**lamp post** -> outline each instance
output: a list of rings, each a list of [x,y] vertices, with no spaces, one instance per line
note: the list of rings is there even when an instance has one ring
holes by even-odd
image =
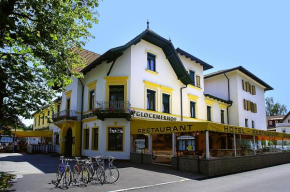
[[[282,137],[282,150],[284,153],[284,139]],[[282,128],[283,135],[284,134],[286,133],[286,128]]]

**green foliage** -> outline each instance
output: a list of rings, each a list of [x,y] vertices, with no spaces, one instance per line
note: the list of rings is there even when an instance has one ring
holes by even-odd
[[[8,188],[12,186],[11,185],[10,181],[15,178],[15,175],[2,172],[0,172],[0,191],[4,191]]]
[[[274,102],[273,97],[267,97],[265,101],[265,103],[266,115],[269,116],[285,115],[287,112],[287,108],[283,103],[282,106],[279,102],[275,103]]]
[[[64,87],[72,82],[72,76],[81,78],[82,74],[75,70],[78,66],[83,66],[85,61],[80,56],[74,52],[74,47],[79,48],[83,47],[87,41],[92,35],[88,30],[93,24],[98,22],[96,9],[98,6],[98,0],[20,0],[1,0],[0,3],[0,103],[0,126],[14,125],[20,115],[26,118],[31,118],[31,112],[38,111],[55,97],[56,92],[63,91]]]

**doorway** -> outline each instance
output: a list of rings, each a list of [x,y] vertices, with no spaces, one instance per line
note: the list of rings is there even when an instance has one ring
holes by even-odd
[[[68,128],[65,139],[65,155],[68,156],[72,156],[72,129],[70,128]]]
[[[152,162],[155,163],[167,164],[171,165],[172,151],[172,134],[153,134],[152,137]]]

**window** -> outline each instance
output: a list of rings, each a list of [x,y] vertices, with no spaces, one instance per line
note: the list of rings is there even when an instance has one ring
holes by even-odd
[[[155,64],[156,60],[156,56],[150,53],[147,53],[147,69],[151,70],[152,71],[156,71],[156,62]]]
[[[147,108],[148,110],[152,110],[155,111],[155,94],[156,92],[152,90],[147,89]]]
[[[84,147],[83,145],[84,149],[89,149],[89,133],[90,135],[89,131],[91,130],[87,129],[84,129]]]
[[[60,111],[60,105],[57,105],[57,113],[61,112]]]
[[[221,110],[221,123],[225,124],[224,123],[224,110]]]
[[[271,125],[272,125],[272,121],[268,121],[268,124]]]
[[[196,75],[196,85],[199,89],[201,87],[200,84],[200,76]]]
[[[92,131],[92,149],[94,150],[98,150],[98,128],[93,128]]]
[[[65,115],[70,116],[70,98],[67,98],[67,104],[66,106],[67,108],[66,107],[67,111],[66,113],[68,113]]]
[[[35,122],[34,121],[35,125],[34,124],[35,128],[37,123],[37,118],[36,116],[34,120]]]
[[[39,114],[38,125],[39,127],[40,125],[40,118],[41,118]]]
[[[190,115],[191,118],[196,118],[196,103],[192,101],[190,101],[190,113],[191,117]]]
[[[111,104],[120,104],[124,103],[124,85],[110,85],[109,88],[109,100]]]
[[[47,124],[49,122],[50,112],[49,110],[47,113]]]
[[[42,120],[42,124],[43,126],[44,122],[45,117],[43,113]]]
[[[56,133],[55,140],[55,145],[59,145],[59,133]]]
[[[288,119],[288,123],[290,123],[290,119]]]
[[[170,113],[170,103],[169,105],[170,99],[170,95],[166,94],[162,94],[163,109],[163,112],[166,113]]]
[[[252,122],[252,128],[255,128],[255,125],[253,119]]]
[[[209,106],[207,106],[207,120],[210,121],[211,121],[211,107]]]
[[[248,127],[248,119],[245,119],[245,127]]]
[[[193,83],[190,84],[195,86],[195,72],[191,70],[190,69],[189,73],[191,80],[192,78]]]
[[[94,107],[95,94],[95,90],[94,89],[90,91],[89,94],[89,110],[93,109]]]
[[[123,151],[123,128],[121,127],[109,127],[108,130],[108,150],[117,151]]]

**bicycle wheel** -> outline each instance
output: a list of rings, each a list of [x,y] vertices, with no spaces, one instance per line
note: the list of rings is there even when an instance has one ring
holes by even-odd
[[[109,168],[105,169],[105,179],[106,183],[112,183],[116,182],[119,178],[119,171],[116,167],[112,166],[113,167],[107,167]]]
[[[62,174],[62,167],[60,164],[57,169],[56,176],[56,181],[51,182],[57,187],[59,186],[61,180]]]
[[[81,172],[80,167],[77,165],[75,165],[73,169],[72,175],[73,177],[73,181],[76,185],[81,179],[81,173],[80,175]]]
[[[88,168],[84,166],[82,166],[82,181],[84,184],[88,184],[90,181],[90,174]]]
[[[101,183],[101,184],[105,183],[105,171],[103,167],[101,166],[99,166],[95,171],[95,175],[94,173],[95,177],[95,180]]]
[[[65,172],[63,173],[64,175],[64,179],[63,177],[64,183],[64,185],[67,189],[68,187],[71,183],[72,177],[71,170],[69,166],[66,166],[65,168]]]

